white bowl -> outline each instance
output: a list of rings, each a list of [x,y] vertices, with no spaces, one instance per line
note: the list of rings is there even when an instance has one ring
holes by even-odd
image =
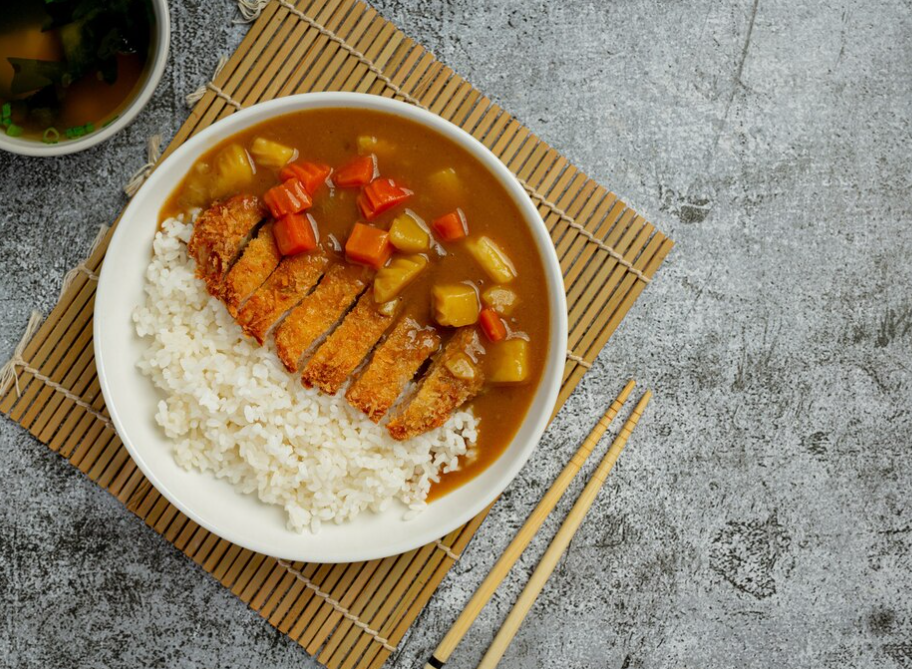
[[[151,0],[155,17],[155,31],[151,47],[151,62],[141,88],[129,104],[112,123],[78,139],[62,140],[56,144],[48,144],[38,140],[11,137],[0,131],[0,150],[30,156],[59,156],[82,151],[105,141],[130,124],[149,101],[162,77],[168,56],[170,39],[170,20],[167,0]]]
[[[315,93],[288,97],[260,104],[229,116],[189,139],[156,169],[126,209],[109,245],[98,285],[94,317],[94,347],[101,389],[117,430],[132,457],[152,484],[173,504],[202,527],[238,545],[276,557],[313,562],[350,562],[378,558],[409,551],[445,535],[476,516],[504,490],[528,459],[542,435],[555,404],[564,367],[567,339],[567,312],[561,270],[550,236],[535,206],[509,171],[489,150],[463,130],[433,114],[407,104],[377,96],[351,93]],[[144,300],[143,283],[161,206],[198,157],[225,138],[268,119],[295,111],[330,107],[364,108],[395,114],[431,128],[466,148],[500,180],[519,206],[530,228],[545,268],[551,317],[549,346],[544,374],[526,417],[512,442],[497,461],[475,478],[432,503],[413,520],[403,520],[405,507],[397,504],[382,514],[363,513],[352,522],[337,525],[329,523],[316,535],[296,533],[286,528],[284,510],[235,491],[230,484],[198,471],[187,471],[174,462],[172,446],[154,420],[159,393],[136,366],[145,345],[135,333],[130,314]]]

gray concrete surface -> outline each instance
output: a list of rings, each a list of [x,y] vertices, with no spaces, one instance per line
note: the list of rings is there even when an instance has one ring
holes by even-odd
[[[504,667],[912,667],[912,530],[910,461],[912,184],[912,6],[907,2],[720,0],[525,3],[505,1],[379,0],[376,7],[677,239],[678,247],[549,431],[535,457],[497,506],[389,664],[401,668],[421,665],[542,491],[628,375],[656,389],[655,401],[602,496],[502,663]],[[12,423],[0,420],[0,665],[12,667],[315,666],[313,661],[95,486]],[[172,135],[186,114],[182,99],[243,36],[230,1],[173,3],[175,43],[167,74],[151,105],[123,135],[83,155],[43,161],[0,155],[0,358],[9,355],[33,308],[50,309],[64,271],[82,258],[99,223],[110,221],[125,202],[119,188],[143,159],[142,142],[156,130]],[[450,662],[455,669],[474,666],[570,504],[564,502]]]

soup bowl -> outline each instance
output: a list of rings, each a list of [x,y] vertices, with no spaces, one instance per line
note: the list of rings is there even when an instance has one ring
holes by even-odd
[[[546,226],[521,185],[489,150],[460,128],[425,110],[383,97],[351,93],[311,93],[261,103],[223,119],[188,140],[159,165],[127,207],[110,242],[98,285],[94,318],[94,346],[100,384],[109,411],[121,439],[146,477],[169,501],[202,527],[245,548],[277,557],[313,562],[349,562],[378,558],[405,552],[444,536],[480,513],[509,485],[534,450],[554,409],[565,361],[567,338],[567,310],[559,262]],[[318,534],[299,534],[287,528],[283,509],[260,502],[255,496],[238,493],[230,484],[207,474],[182,468],[174,461],[173,447],[153,418],[161,395],[136,367],[146,344],[135,333],[130,314],[144,301],[144,274],[162,206],[198,158],[226,138],[269,119],[289,113],[320,108],[350,108],[374,110],[405,118],[447,137],[479,160],[514,200],[531,232],[546,277],[542,292],[550,306],[549,343],[543,375],[524,420],[501,456],[479,475],[430,503],[419,515],[407,520],[403,504],[379,513],[366,512],[343,524],[325,524]]]
[[[121,111],[113,121],[95,131],[78,138],[62,140],[57,143],[46,143],[38,139],[11,137],[0,131],[0,149],[22,155],[44,157],[66,155],[82,151],[104,142],[119,132],[131,123],[150,100],[163,75],[168,56],[170,43],[170,18],[167,0],[151,0],[155,23],[153,29],[148,62],[141,82]]]

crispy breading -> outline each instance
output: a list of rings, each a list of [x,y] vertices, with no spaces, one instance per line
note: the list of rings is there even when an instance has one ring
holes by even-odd
[[[422,380],[414,396],[388,423],[388,431],[393,438],[402,441],[434,429],[444,424],[453,412],[481,390],[484,379],[479,360],[482,349],[475,326],[469,326],[457,330],[434,361]],[[457,378],[448,368],[447,362],[461,355],[467,355],[474,363],[474,376],[470,379]]]
[[[209,294],[219,296],[223,280],[256,226],[266,216],[266,212],[258,197],[251,195],[238,195],[215,203],[199,215],[194,225],[194,230],[188,245],[189,254],[197,261],[196,275],[205,281]]]
[[[384,303],[378,306],[375,302],[372,288],[363,294],[354,308],[345,318],[339,326],[317,350],[305,367],[302,374],[302,383],[309,388],[315,386],[327,394],[335,394],[349,376],[367,356],[373,347],[395,319],[401,305],[400,301]]]
[[[275,330],[274,335],[277,353],[288,371],[295,373],[298,369],[300,360],[323,336],[328,335],[337,322],[342,318],[361,293],[366,288],[369,275],[365,268],[342,262],[331,267],[312,293],[307,296],[298,306],[294,308]]]
[[[303,253],[292,256],[285,257],[265,282],[247,301],[237,314],[237,320],[245,332],[262,344],[273,325],[290,309],[303,299],[320,278],[328,262],[327,256],[321,251],[311,253]]]
[[[395,327],[385,341],[376,348],[369,364],[348,390],[345,396],[350,404],[364,412],[374,423],[378,422],[394,403],[428,357],[439,348],[440,338],[433,326],[423,327],[410,317],[404,317]]]
[[[257,237],[248,244],[240,257],[228,273],[222,286],[221,296],[230,314],[235,317],[244,301],[252,295],[266,280],[278,265],[282,258],[273,235],[273,223],[267,223],[258,230]]]

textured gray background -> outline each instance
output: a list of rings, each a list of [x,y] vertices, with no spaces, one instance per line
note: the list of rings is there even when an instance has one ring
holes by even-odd
[[[509,2],[381,0],[376,7],[674,237],[678,247],[558,418],[534,458],[499,503],[411,632],[391,665],[413,667],[431,651],[542,491],[628,375],[656,388],[655,400],[605,491],[504,659],[504,667],[683,667],[759,666],[912,667],[912,537],[910,439],[912,226],[910,132],[912,114],[912,8],[908,2],[742,0]],[[11,422],[0,420],[0,659],[5,666],[313,667],[315,662],[94,485]],[[182,100],[243,37],[230,1],[173,3],[174,41],[168,71],[152,103],[128,130],[94,151],[53,161],[0,155],[0,357],[8,357],[32,310],[52,307],[64,272],[83,257],[99,224],[111,221],[125,201],[119,188],[143,159],[143,141],[153,132],[171,136],[186,114]],[[474,666],[570,504],[564,502],[451,660],[453,668]]]

